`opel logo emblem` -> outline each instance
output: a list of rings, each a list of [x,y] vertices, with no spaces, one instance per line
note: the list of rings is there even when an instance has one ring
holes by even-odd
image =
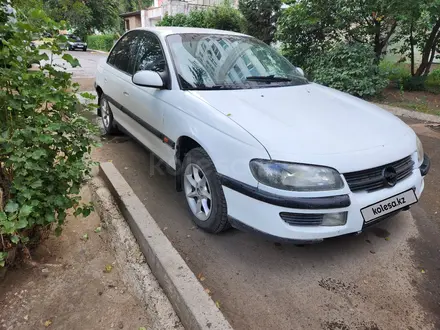
[[[390,187],[394,187],[397,182],[397,173],[394,167],[386,167],[383,171],[383,176],[384,182]]]

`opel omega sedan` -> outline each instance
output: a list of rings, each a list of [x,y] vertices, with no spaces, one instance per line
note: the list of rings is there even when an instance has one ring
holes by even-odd
[[[99,100],[99,113],[106,133],[111,134],[121,130],[129,134],[160,158],[175,172],[177,190],[183,191],[191,217],[197,226],[211,233],[218,233],[232,226],[293,242],[316,241],[331,237],[360,232],[366,227],[408,208],[418,200],[424,188],[424,177],[429,169],[430,161],[414,131],[398,118],[376,106],[347,94],[308,81],[301,70],[293,65],[272,48],[250,36],[225,31],[189,28],[144,28],[130,31],[121,37],[111,51],[107,59],[99,64],[96,83]]]

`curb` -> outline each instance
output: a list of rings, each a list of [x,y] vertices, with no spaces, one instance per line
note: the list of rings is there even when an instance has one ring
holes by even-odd
[[[231,326],[206,292],[196,277],[151,216],[148,211],[116,168],[112,163],[100,163],[100,173],[113,195],[133,233],[137,240],[151,270],[166,294],[185,328],[193,330],[207,329],[212,330],[232,330]]]
[[[375,104],[378,106],[392,113],[397,116],[415,119],[420,120],[426,122],[440,123],[440,116],[413,111],[400,108],[383,104]]]
[[[108,55],[109,53],[109,52],[98,50],[88,48],[90,49],[87,49],[91,52],[94,52]]]
[[[102,225],[108,234],[107,238],[113,251],[118,265],[123,269],[121,275],[126,285],[139,300],[143,302],[147,313],[151,322],[148,329],[153,330],[173,329],[180,330],[184,329],[171,304],[148,266],[137,242],[124,218],[121,214],[110,192],[107,188],[102,178],[98,177],[94,177],[88,184],[89,189],[95,209],[100,217]]]

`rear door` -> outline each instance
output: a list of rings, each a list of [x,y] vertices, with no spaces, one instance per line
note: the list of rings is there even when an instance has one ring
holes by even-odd
[[[127,107],[127,100],[126,91],[131,82],[136,58],[137,44],[139,31],[133,31],[127,33],[120,39],[111,52],[108,58],[103,75],[104,73],[104,81],[102,84],[102,88],[108,99],[116,122],[128,131],[133,134],[133,130],[137,128],[130,116]]]

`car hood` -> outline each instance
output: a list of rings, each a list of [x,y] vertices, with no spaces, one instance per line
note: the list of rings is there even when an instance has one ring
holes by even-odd
[[[384,110],[370,103],[344,93],[316,84],[306,84],[308,85],[241,90],[193,91],[194,94],[241,126],[257,139],[266,148],[270,155],[279,154],[323,155],[351,153],[394,144],[405,136],[414,134],[412,130],[398,118]]]

